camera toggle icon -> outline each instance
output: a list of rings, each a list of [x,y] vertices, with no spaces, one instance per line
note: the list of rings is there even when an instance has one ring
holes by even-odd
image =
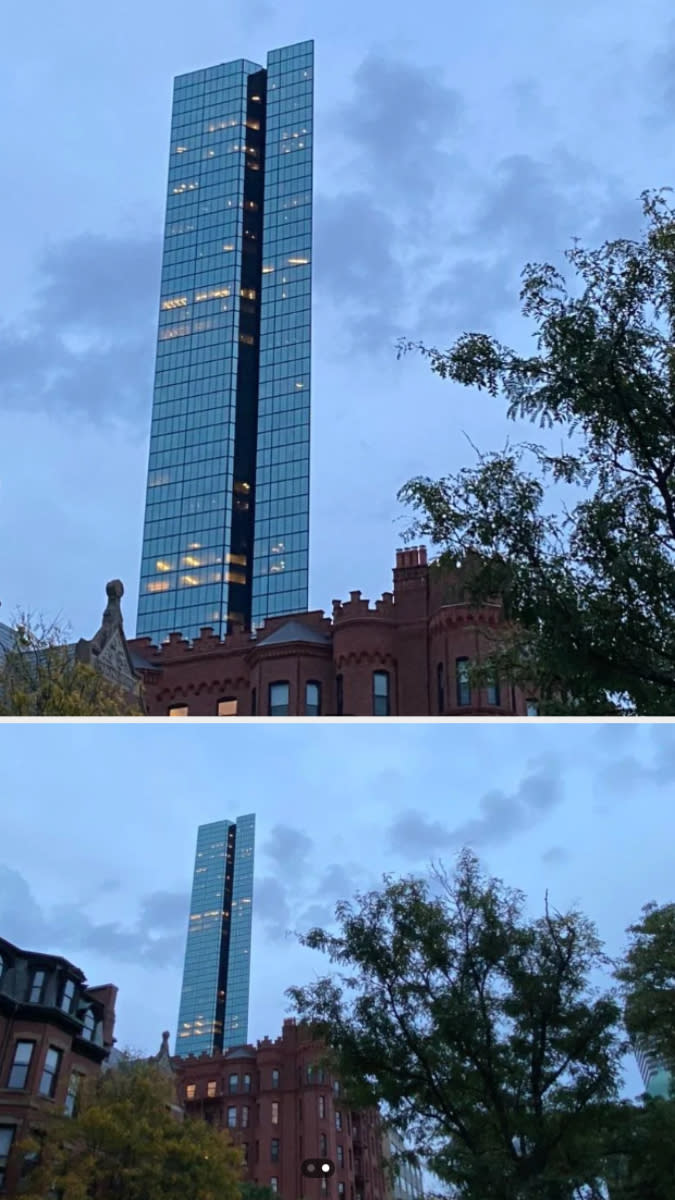
[[[303,1161],[301,1165],[301,1173],[304,1177],[313,1178],[327,1177],[332,1176],[335,1172],[335,1165],[333,1161],[325,1158],[311,1158]]]

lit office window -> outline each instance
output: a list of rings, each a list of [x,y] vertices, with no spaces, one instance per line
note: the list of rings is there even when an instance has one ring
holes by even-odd
[[[221,717],[237,716],[238,706],[237,698],[226,698],[218,702],[217,711],[217,715]]]
[[[187,717],[189,713],[189,709],[187,705],[181,704],[176,705],[169,706],[168,713],[169,717]]]

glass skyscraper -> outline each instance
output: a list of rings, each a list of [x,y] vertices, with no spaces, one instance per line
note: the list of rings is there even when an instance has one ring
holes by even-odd
[[[226,820],[199,826],[175,1053],[180,1056],[211,1054],[247,1043],[248,1027],[255,827],[255,815],[249,814],[232,821]]]
[[[159,642],[175,630],[190,638],[209,625],[221,637],[236,624],[257,627],[267,616],[307,610],[308,578],[312,195],[313,45],[310,41],[269,52],[266,68],[243,59],[180,76],[175,79],[157,347],[138,614],[137,634]]]

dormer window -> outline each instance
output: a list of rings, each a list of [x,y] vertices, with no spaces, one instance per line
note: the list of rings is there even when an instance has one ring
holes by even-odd
[[[65,981],[60,1002],[60,1007],[63,1012],[70,1013],[75,992],[75,981],[69,978]]]
[[[84,1014],[81,1035],[84,1040],[92,1041],[96,1026],[96,1020],[92,1009],[88,1008]]]
[[[29,995],[29,1002],[38,1004],[42,1002],[45,983],[45,972],[42,970],[37,970],[33,972]]]

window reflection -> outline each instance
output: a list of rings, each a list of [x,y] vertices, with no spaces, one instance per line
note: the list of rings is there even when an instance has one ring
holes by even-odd
[[[290,687],[288,681],[277,681],[269,685],[269,716],[285,716],[289,715],[289,709]]]

